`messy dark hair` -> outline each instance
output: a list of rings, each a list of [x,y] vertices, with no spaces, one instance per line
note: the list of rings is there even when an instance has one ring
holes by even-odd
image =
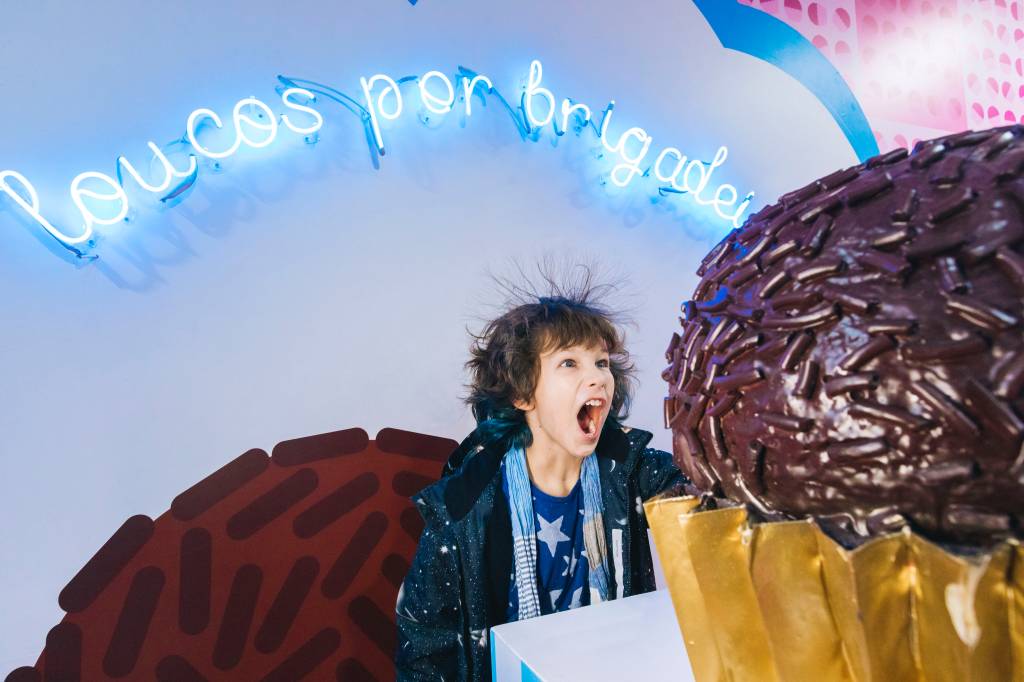
[[[613,283],[596,284],[591,267],[576,263],[567,274],[556,272],[548,258],[536,265],[543,282],[535,287],[516,262],[520,277],[515,280],[490,275],[506,296],[503,313],[487,322],[478,335],[467,329],[472,339],[470,360],[465,363],[471,377],[465,402],[471,407],[482,443],[498,443],[504,450],[516,445],[525,449],[533,443],[533,437],[523,411],[514,406],[515,401],[530,402],[533,398],[540,374],[540,356],[546,352],[576,345],[604,347],[609,354],[609,362],[614,381],[614,392],[606,425],[613,427],[628,419],[635,381],[635,368],[625,347],[625,337],[619,326],[626,316],[602,304],[608,293],[619,288]]]

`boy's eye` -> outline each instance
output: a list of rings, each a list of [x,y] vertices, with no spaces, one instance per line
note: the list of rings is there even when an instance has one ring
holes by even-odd
[[[597,366],[603,368],[609,366],[609,360],[605,359],[597,361]],[[564,359],[560,364],[560,366],[564,366],[567,363],[573,363],[569,366],[575,366],[575,360],[571,359]]]

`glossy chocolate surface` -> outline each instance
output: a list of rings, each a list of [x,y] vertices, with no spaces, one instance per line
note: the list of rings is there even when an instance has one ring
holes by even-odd
[[[1024,204],[1024,127],[1015,126],[921,142],[911,155],[902,149],[832,174],[785,196],[752,217],[708,253],[697,273],[701,278],[692,300],[683,303],[683,327],[668,346],[666,425],[672,429],[675,459],[701,489],[751,505],[768,516],[813,517],[864,537],[907,525],[936,540],[979,545],[1022,534],[1024,516]]]

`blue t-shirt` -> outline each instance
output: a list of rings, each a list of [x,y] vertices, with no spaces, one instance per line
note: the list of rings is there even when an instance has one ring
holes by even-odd
[[[541,613],[548,614],[590,604],[589,587],[589,569],[583,536],[584,508],[581,480],[580,479],[566,497],[555,497],[541,491],[531,482],[537,544],[538,591]],[[513,567],[509,591],[509,604],[506,621],[518,620],[518,594]],[[508,486],[503,467],[503,489],[508,497]]]

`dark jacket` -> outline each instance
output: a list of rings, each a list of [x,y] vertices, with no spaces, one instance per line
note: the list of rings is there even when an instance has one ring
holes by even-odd
[[[480,446],[478,431],[472,432],[451,455],[442,478],[412,497],[426,523],[411,567],[400,590],[396,606],[398,633],[396,660],[398,680],[490,680],[489,627],[505,622],[513,564],[512,534],[509,505],[501,486],[500,464],[504,453],[497,446]],[[654,590],[653,568],[641,502],[669,489],[680,489],[689,480],[677,469],[669,453],[645,447],[652,437],[651,432],[623,427],[608,419],[595,450],[599,466],[610,577],[609,598],[619,598]]]

